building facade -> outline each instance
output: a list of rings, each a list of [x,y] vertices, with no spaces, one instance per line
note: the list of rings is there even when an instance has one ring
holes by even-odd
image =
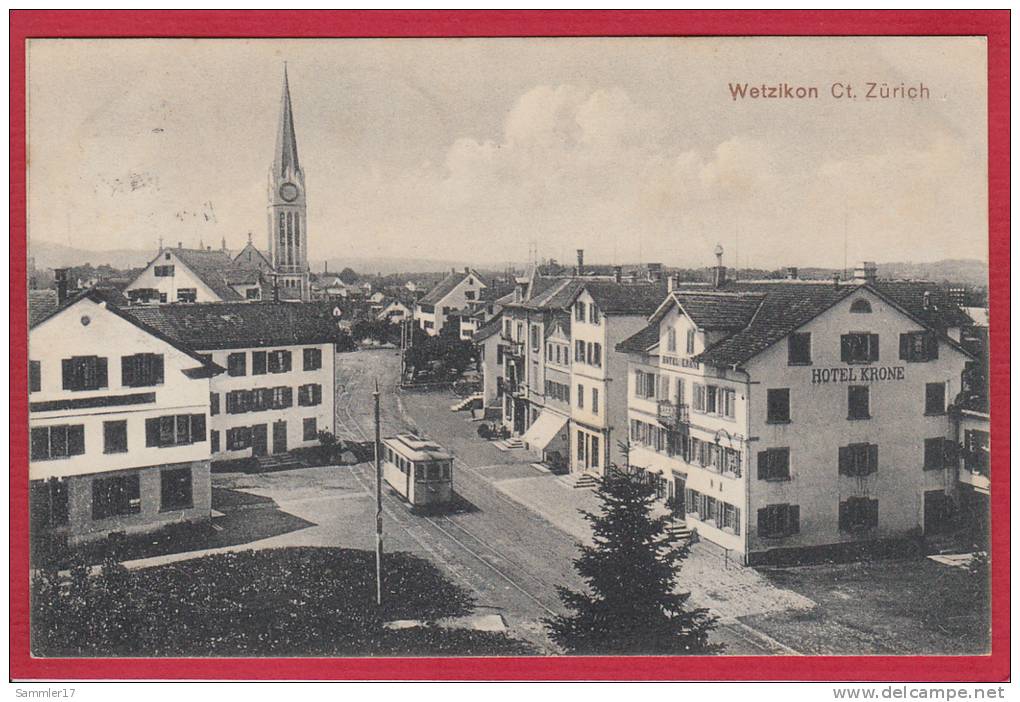
[[[224,370],[88,292],[31,324],[29,337],[30,483],[33,534],[48,534],[70,544],[99,539],[116,532],[131,533],[149,531],[174,522],[208,520],[211,514],[209,420],[209,380]]]
[[[448,318],[457,317],[457,326],[453,331],[460,338],[470,338],[471,330],[466,337],[461,334],[460,324],[461,312],[467,308],[469,302],[480,299],[481,291],[488,287],[479,274],[466,266],[462,271],[453,270],[444,279],[421,298],[415,305],[414,318],[419,327],[428,334],[434,336],[440,334],[446,325]]]

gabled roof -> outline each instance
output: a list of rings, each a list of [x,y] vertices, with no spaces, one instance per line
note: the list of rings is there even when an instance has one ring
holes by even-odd
[[[28,290],[28,319],[30,328],[49,316],[53,313],[60,307],[56,290],[48,289]]]
[[[632,284],[598,280],[600,281],[583,281],[583,287],[591,296],[604,314],[635,314],[650,315],[658,308],[666,294],[666,287],[664,283],[642,283]]]
[[[245,246],[232,258],[233,266],[241,268],[252,266],[257,266],[256,257],[262,260],[266,266],[271,266],[269,254],[259,249],[249,240]]]
[[[258,284],[261,280],[260,272],[256,269],[237,268],[224,271],[224,281],[229,285],[249,285]]]
[[[472,335],[472,341],[477,343],[489,338],[500,331],[502,322],[502,313],[498,313],[475,331]]]
[[[419,300],[419,304],[437,304],[448,295],[466,278],[470,276],[478,280],[480,285],[485,286],[483,279],[477,272],[470,268],[465,271],[456,271],[449,273],[446,277]]]
[[[129,308],[126,312],[184,345],[202,350],[327,343],[335,340],[337,331],[330,304],[308,303],[246,302],[242,303],[193,303]]]
[[[952,302],[945,290],[937,284],[929,281],[877,281],[869,285],[881,293],[920,320],[929,326],[954,327],[972,326],[973,321],[956,303]],[[927,292],[929,306],[925,308],[925,296]]]
[[[699,329],[710,331],[728,330],[735,331],[746,327],[753,317],[765,297],[765,293],[736,293],[695,290],[697,291],[677,290],[672,292],[663,302],[652,316],[652,321],[659,321],[673,305],[677,305],[692,321]]]
[[[616,350],[626,353],[633,353],[644,354],[652,352],[658,345],[660,332],[658,322],[654,322],[645,327],[635,334],[623,340],[616,345]]]
[[[206,374],[210,376],[223,372],[223,368],[201,356],[191,346],[187,345],[140,319],[135,315],[115,305],[108,303],[100,291],[89,289],[71,298],[64,304],[53,309],[47,314],[30,323],[30,330],[83,300],[87,299],[96,304],[102,305],[106,310],[153,336],[168,344],[198,362]]]

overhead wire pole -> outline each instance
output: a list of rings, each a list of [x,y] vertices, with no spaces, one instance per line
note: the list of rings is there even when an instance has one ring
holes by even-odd
[[[375,435],[374,450],[376,481],[376,596],[377,607],[382,605],[382,551],[383,547],[382,510],[382,485],[380,419],[380,396],[377,378],[373,394],[374,402],[374,413]]]

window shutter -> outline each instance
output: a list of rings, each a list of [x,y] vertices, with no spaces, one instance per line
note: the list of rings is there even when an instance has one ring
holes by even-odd
[[[162,384],[164,381],[164,356],[161,354],[155,354],[152,356],[153,368],[153,384]]]
[[[878,468],[878,446],[873,444],[868,446],[868,474],[877,472]]]
[[[122,373],[121,382],[122,386],[127,387],[134,387],[136,372],[135,356],[121,356],[121,369]]]
[[[839,502],[838,519],[838,528],[841,530],[847,530],[849,523],[849,502]]]
[[[849,446],[841,446],[838,450],[838,471],[840,475],[849,475],[851,460],[851,450]]]
[[[283,372],[289,372],[292,368],[292,355],[290,351],[282,351],[282,360]]]
[[[204,442],[206,439],[206,419],[204,414],[195,414],[191,416],[191,436],[190,438],[192,443],[199,442]]]
[[[952,440],[946,438],[943,442],[943,467],[952,466],[958,461],[958,445]]]
[[[768,451],[759,451],[757,458],[757,477],[759,480],[766,479],[769,473],[768,468],[769,463],[768,458]]]
[[[849,335],[841,335],[841,362],[849,362],[851,358],[851,344]]]
[[[322,385],[317,384],[313,386],[313,404],[317,405],[321,403],[322,399]]]
[[[768,536],[768,527],[767,508],[759,508],[757,511],[757,532],[759,536]]]
[[[879,334],[870,334],[869,349],[870,354],[869,359],[871,361],[879,361]]]
[[[787,525],[789,534],[797,534],[800,532],[799,505],[790,505],[788,508],[788,523]]]
[[[160,418],[149,418],[145,420],[146,442],[146,446],[149,447],[159,446],[160,428]]]
[[[74,386],[73,359],[62,359],[61,363],[62,371],[62,388],[66,390],[72,390],[76,389]]]
[[[84,438],[84,425],[70,425],[67,431],[67,456],[83,455],[85,451]]]
[[[285,387],[282,394],[283,398],[283,408],[290,408],[293,404],[293,388],[289,387]],[[288,355],[288,362],[289,360],[289,353]]]
[[[741,531],[741,511],[739,507],[734,507],[734,515],[733,530],[735,535],[740,535]]]
[[[899,359],[908,361],[911,360],[910,355],[910,341],[911,337],[909,333],[901,333],[899,337]]]
[[[877,527],[878,523],[878,499],[868,500],[868,507],[867,511],[868,517],[868,525],[872,527]]]

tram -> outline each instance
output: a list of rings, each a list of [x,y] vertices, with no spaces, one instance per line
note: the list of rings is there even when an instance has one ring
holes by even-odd
[[[451,504],[453,497],[453,456],[437,444],[408,433],[382,439],[382,467],[384,480],[409,503],[414,507],[426,510],[444,508]]]

